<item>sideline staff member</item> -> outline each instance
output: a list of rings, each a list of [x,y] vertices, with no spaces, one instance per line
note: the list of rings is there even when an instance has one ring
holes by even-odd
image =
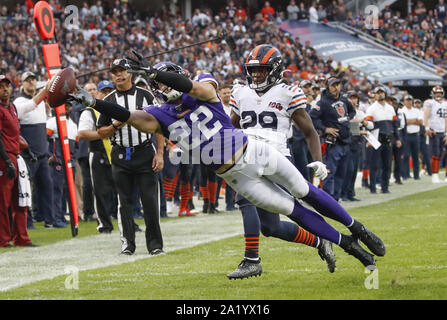
[[[9,241],[13,240],[15,246],[32,246],[27,233],[27,207],[19,207],[18,182],[17,169],[18,165],[17,161],[17,157],[20,152],[19,141],[20,132],[19,125],[19,121],[16,108],[10,101],[12,90],[11,81],[5,75],[0,75],[0,248],[5,248],[12,247]],[[12,224],[10,221],[9,210],[10,206],[12,213]]]
[[[163,243],[160,225],[158,172],[163,169],[164,136],[156,134],[157,151],[155,151],[152,135],[140,132],[129,125],[122,124],[102,114],[98,118],[98,132],[101,138],[111,138],[113,147],[111,153],[113,178],[118,192],[120,202],[119,221],[122,243],[122,254],[131,255],[135,252],[135,230],[133,217],[134,199],[133,194],[135,185],[139,185],[146,227],[146,243],[148,251],[152,255],[163,253]],[[110,66],[113,84],[117,88],[104,98],[105,101],[116,103],[123,106],[131,111],[144,108],[152,103],[153,97],[149,91],[135,86],[132,81],[132,74],[127,71],[127,61],[123,59],[115,59]]]

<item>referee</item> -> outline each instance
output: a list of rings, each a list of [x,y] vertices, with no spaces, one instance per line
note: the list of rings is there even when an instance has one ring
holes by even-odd
[[[119,197],[120,207],[118,218],[118,223],[121,235],[122,245],[122,254],[131,255],[135,252],[136,247],[135,240],[135,230],[133,217],[134,199],[133,195],[136,184],[140,190],[146,228],[146,243],[148,251],[152,255],[163,253],[163,243],[160,225],[158,172],[162,169],[164,164],[163,160],[164,136],[156,134],[157,151],[154,147],[152,135],[140,132],[131,126],[123,124],[102,114],[98,118],[98,133],[102,139],[110,138],[113,146],[111,151],[112,173]],[[118,104],[131,111],[144,108],[152,103],[153,97],[149,91],[135,86],[132,81],[132,74],[127,71],[127,61],[123,59],[115,59],[110,66],[111,77],[116,89],[103,99],[106,101]]]

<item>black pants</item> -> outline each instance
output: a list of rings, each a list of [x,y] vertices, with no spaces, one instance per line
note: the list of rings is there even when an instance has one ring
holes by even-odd
[[[93,182],[95,199],[95,210],[97,214],[98,225],[97,230],[100,232],[111,232],[113,229],[113,225],[111,219],[112,213],[118,209],[114,208],[118,205],[112,200],[112,196],[115,192],[114,183],[112,175],[112,168],[107,159],[107,155],[102,152],[90,152],[90,159],[91,173]]]
[[[130,154],[130,160],[126,160],[126,149],[117,146],[113,146],[111,155],[112,161],[112,172],[119,198],[120,205],[119,216],[119,223],[122,242],[122,250],[127,249],[134,252],[136,247],[135,242],[135,233],[133,215],[133,209],[134,203],[133,198],[134,186],[138,185],[141,191],[141,199],[146,227],[146,244],[149,252],[155,249],[163,249],[163,243],[160,225],[159,202],[159,195],[158,174],[154,173],[152,167],[152,162],[155,152],[151,144],[146,146],[136,149]]]
[[[90,166],[88,157],[78,158],[78,162],[80,167],[83,180],[82,191],[83,189],[83,209],[84,219],[88,217],[92,217],[94,213],[94,206],[93,191],[92,180],[90,170]]]
[[[403,146],[405,147],[404,152],[404,176],[408,179],[410,171],[409,164],[409,159],[411,155],[413,164],[413,175],[414,179],[419,179],[419,144],[420,146],[419,139],[419,132],[414,134],[407,134],[406,144]]]
[[[300,172],[307,181],[311,181],[313,174],[306,166],[312,161],[312,156],[309,157],[309,150],[305,139],[297,140],[299,139],[293,139],[291,147],[293,162],[295,166]]]
[[[376,192],[376,185],[377,171],[381,168],[381,187],[382,191],[388,191],[389,185],[389,180],[391,175],[392,157],[393,156],[392,147],[390,143],[383,143],[376,151],[373,147],[369,147],[367,152],[369,152],[371,161],[370,166],[370,188],[371,192]]]

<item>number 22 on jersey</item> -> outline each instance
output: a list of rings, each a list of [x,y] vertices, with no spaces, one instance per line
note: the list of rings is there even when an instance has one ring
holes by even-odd
[[[170,134],[169,140],[177,143],[181,147],[186,150],[192,150],[200,146],[202,142],[208,141],[222,129],[222,125],[219,120],[215,120],[211,127],[206,126],[215,117],[208,107],[202,105],[189,115],[188,115],[191,122],[191,128],[188,124],[185,118],[180,119],[167,127]],[[205,118],[200,119],[200,115]],[[192,139],[189,139],[190,135]],[[201,136],[203,137],[201,141]],[[197,125],[193,124],[197,123]]]

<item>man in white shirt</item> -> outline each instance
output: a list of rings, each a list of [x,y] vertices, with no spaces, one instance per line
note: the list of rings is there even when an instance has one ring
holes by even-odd
[[[404,162],[403,167],[405,172],[409,175],[409,160],[410,156],[412,157],[413,167],[413,177],[415,180],[419,180],[419,138],[420,126],[423,122],[423,115],[421,111],[413,106],[413,97],[410,95],[406,95],[404,98],[404,106],[402,109],[403,114],[405,115],[406,123],[406,142],[404,145]]]
[[[53,201],[52,205],[54,214],[55,216],[56,224],[65,227],[68,223],[65,218],[66,208],[65,204],[66,202],[66,196],[69,192],[64,191],[66,184],[66,180],[65,167],[62,149],[57,127],[57,121],[56,117],[52,117],[46,122],[47,133],[50,143],[49,148],[51,155],[48,161],[52,170],[53,186]],[[66,102],[67,130],[70,149],[73,172],[75,168],[74,164],[76,160],[74,156],[78,139],[77,127],[74,121],[69,116],[72,110],[72,105],[68,102]]]
[[[45,104],[44,100],[46,96],[46,87],[37,93],[37,76],[33,73],[28,71],[22,74],[21,79],[22,86],[20,93],[14,101],[19,116],[21,134],[27,142],[31,151],[38,160],[34,162],[28,155],[22,155],[29,168],[30,177],[32,182],[33,202],[33,216],[36,221],[44,221],[45,228],[61,227],[61,225],[57,225],[54,214],[52,210],[53,196],[53,184],[51,172],[48,162],[48,142],[46,134],[46,125],[47,117]],[[28,221],[28,229],[33,228],[31,218]]]
[[[376,96],[376,100],[367,110],[365,120],[368,121],[367,128],[369,130],[374,130],[378,129],[378,139],[381,145],[376,151],[372,146],[368,146],[371,157],[370,170],[370,191],[372,194],[376,194],[376,177],[378,169],[382,168],[381,185],[381,193],[390,193],[389,188],[389,181],[391,173],[392,159],[392,141],[395,140],[397,148],[400,148],[402,145],[398,128],[399,126],[398,118],[394,109],[391,105],[386,102],[386,91],[384,87],[380,86],[375,88],[374,92]]]
[[[318,13],[316,8],[316,4],[314,3],[312,3],[309,9],[309,21],[313,23],[317,23],[319,22]]]

